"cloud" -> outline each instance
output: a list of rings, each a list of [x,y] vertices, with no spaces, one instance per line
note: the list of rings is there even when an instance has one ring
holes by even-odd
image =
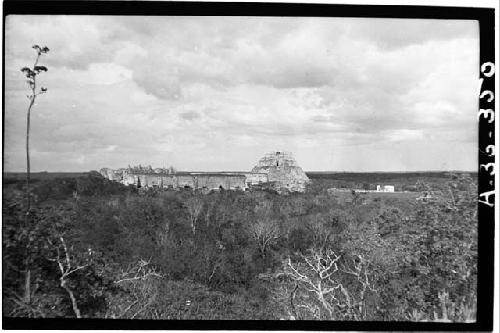
[[[27,58],[27,49],[35,44],[48,45],[52,53],[58,56],[47,58],[47,66],[62,66],[74,69],[86,69],[92,62],[109,62],[114,51],[112,45],[103,42],[109,32],[105,25],[105,18],[80,16],[29,16],[11,15],[6,18],[6,53],[15,57]]]
[[[201,116],[196,112],[191,111],[189,112],[185,112],[181,114],[181,118],[182,118],[186,120],[191,120],[199,118]]]
[[[23,144],[25,127],[26,87],[20,68],[33,62],[35,54],[31,48],[34,43],[48,45],[51,51],[39,61],[50,69],[39,77],[39,84],[48,87],[49,92],[38,98],[32,116],[33,169],[69,171],[121,166],[137,163],[176,167],[188,170],[250,169],[263,153],[275,149],[292,150],[307,170],[403,170],[453,168],[474,168],[476,164],[477,121],[478,33],[477,22],[444,20],[355,19],[351,18],[202,17],[9,16],[6,21],[5,80],[5,158],[7,171],[24,169]],[[385,159],[397,156],[398,160],[387,164]]]
[[[473,38],[477,37],[479,26],[477,21],[442,20],[402,19],[360,19],[354,24],[350,25],[349,34],[353,39],[361,39],[374,44],[379,48],[383,50],[391,51],[410,46],[432,42],[449,41],[458,38]]]

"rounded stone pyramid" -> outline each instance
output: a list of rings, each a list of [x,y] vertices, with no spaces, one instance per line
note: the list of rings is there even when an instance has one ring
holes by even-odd
[[[275,182],[279,188],[284,188],[292,192],[296,191],[301,192],[305,191],[306,186],[310,180],[302,169],[302,168],[298,166],[295,160],[290,152],[284,152],[279,151],[275,152],[269,153],[260,159],[258,165],[253,168],[251,172],[258,173],[268,173],[268,182]]]

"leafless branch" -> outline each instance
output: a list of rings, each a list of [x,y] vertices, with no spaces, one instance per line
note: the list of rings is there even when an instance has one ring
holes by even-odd
[[[320,249],[318,250],[310,250],[307,255],[302,255],[296,263],[292,262],[291,257],[287,260],[284,271],[298,287],[297,292],[302,295],[297,303],[296,308],[304,310],[315,318],[320,319],[325,315],[329,319],[337,319],[360,320],[366,317],[365,294],[367,290],[375,291],[371,283],[368,267],[370,263],[360,255],[347,261],[330,249]],[[349,290],[341,283],[344,273],[354,276],[359,283],[353,290]]]
[[[72,269],[71,258],[65,241],[63,236],[59,236],[60,245],[56,245],[47,237],[48,244],[55,248],[57,254],[56,258],[49,258],[49,260],[57,263],[61,274],[60,278],[60,285],[67,293],[71,301],[72,307],[76,317],[81,319],[81,314],[76,301],[73,291],[69,288],[67,279],[71,274],[88,266],[87,264],[78,266]],[[60,246],[62,246],[65,254],[61,255]]]

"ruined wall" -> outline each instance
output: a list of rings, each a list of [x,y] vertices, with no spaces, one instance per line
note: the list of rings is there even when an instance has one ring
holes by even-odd
[[[246,184],[245,182],[246,178],[244,175],[220,174],[197,174],[193,175],[197,186],[196,188],[218,189],[221,187],[225,189],[246,189]]]
[[[119,169],[115,170],[107,168],[102,168],[99,172],[102,176],[110,180],[115,181],[121,181],[122,179],[122,170],[124,169]]]
[[[194,189],[217,189],[221,188],[233,190],[236,189],[246,189],[253,185],[257,185],[272,182],[276,183],[278,190],[282,188],[291,191],[305,191],[305,187],[309,180],[301,168],[298,166],[291,153],[281,152],[274,152],[266,155],[260,159],[257,166],[250,172],[175,172],[172,168],[168,169],[154,169],[150,166],[146,167],[138,167],[114,170],[106,168],[101,169],[100,172],[103,176],[111,180],[118,181],[126,185],[133,185],[137,186],[140,182],[141,187],[183,188],[188,187]]]
[[[99,170],[99,173],[104,177],[110,180],[113,180],[112,177],[113,174],[111,169],[107,168],[103,168]]]
[[[138,175],[141,181],[141,186],[146,187],[158,187],[163,186],[162,183],[162,176],[158,174],[144,174]]]
[[[177,177],[174,175],[161,175],[162,187],[165,188],[176,188],[177,186]]]
[[[125,185],[137,185],[137,181],[138,177],[135,175],[124,172],[122,176],[122,178],[121,182]]]
[[[268,182],[268,177],[267,173],[253,173],[249,172],[251,173],[246,173],[242,174],[246,177],[246,181],[247,185],[255,185]]]
[[[194,178],[189,174],[185,175],[177,175],[177,187],[183,188],[184,187],[196,188]]]
[[[132,185],[136,186],[140,183],[141,187],[183,188],[187,186],[194,189],[200,188],[217,189],[221,187],[225,189],[235,189],[239,188],[246,189],[246,177],[242,174],[210,173],[179,173],[175,174],[145,173],[132,172],[125,170],[119,174],[115,171],[104,168],[99,172],[105,177],[111,180],[118,181],[126,185]]]

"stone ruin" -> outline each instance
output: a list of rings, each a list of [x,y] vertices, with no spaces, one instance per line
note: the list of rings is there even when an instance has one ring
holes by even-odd
[[[187,188],[208,190],[219,189],[232,189],[246,190],[253,187],[272,188],[279,193],[290,192],[304,192],[309,179],[304,172],[297,164],[291,153],[287,152],[272,152],[261,158],[251,172],[179,172],[172,168],[158,168],[154,169],[150,166],[144,167],[140,166],[117,169],[104,168],[99,171],[105,178],[125,184],[144,187],[171,188]]]
[[[305,192],[306,186],[310,181],[304,171],[298,165],[290,152],[278,152],[267,153],[264,157],[259,160],[258,165],[252,169],[252,173],[266,173],[268,177],[268,182],[276,182],[278,192],[282,192],[283,190],[287,190],[291,192]]]

